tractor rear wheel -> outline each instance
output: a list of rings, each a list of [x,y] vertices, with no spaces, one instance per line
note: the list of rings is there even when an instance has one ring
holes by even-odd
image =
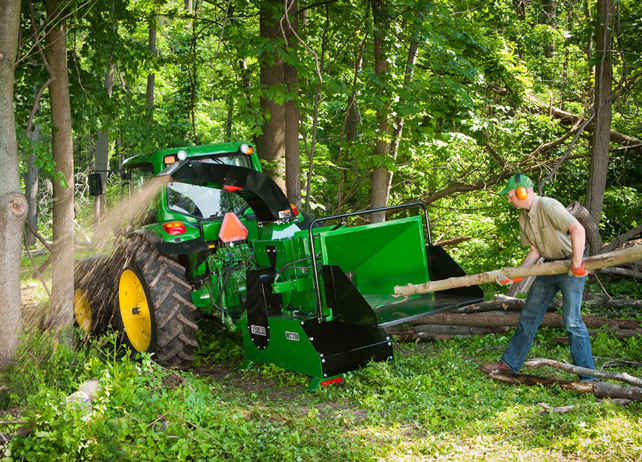
[[[197,345],[195,338],[195,332],[198,328],[195,322],[196,307],[191,303],[191,286],[186,280],[184,267],[160,253],[144,239],[136,236],[126,240],[118,249],[116,256],[119,262],[117,279],[118,301],[115,317],[121,340],[133,353],[140,352],[154,353],[156,360],[164,364],[184,369],[188,367],[194,358],[194,349]]]
[[[100,335],[107,330],[113,313],[114,299],[112,289],[112,281],[109,256],[98,255],[81,259],[75,262],[74,271],[74,313],[75,323],[83,329],[87,334]]]

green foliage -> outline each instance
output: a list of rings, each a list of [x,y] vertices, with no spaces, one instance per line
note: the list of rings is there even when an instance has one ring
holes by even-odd
[[[515,386],[491,380],[477,369],[480,363],[495,360],[509,339],[505,334],[417,345],[397,344],[394,363],[376,363],[348,375],[342,385],[325,388],[316,393],[305,392],[306,378],[265,365],[239,374],[237,359],[208,361],[200,350],[213,348],[201,337],[198,353],[208,374],[202,376],[162,368],[146,355],[136,361],[118,353],[110,336],[94,347],[75,350],[60,345],[54,350],[31,345],[32,358],[43,352],[41,362],[26,362],[21,368],[3,372],[2,383],[12,389],[13,400],[3,401],[2,409],[12,408],[13,417],[28,421],[33,431],[28,437],[16,437],[5,447],[3,461],[88,460],[282,460],[286,461],[383,460],[444,457],[478,461],[476,454],[483,453],[486,460],[505,460],[508,453],[513,458],[550,460],[634,460],[640,457],[640,405],[635,403],[625,408],[557,388]],[[594,355],[616,359],[641,360],[639,339],[617,340],[605,333],[593,340]],[[542,328],[529,356],[569,361],[569,347],[555,343],[552,338],[561,334],[560,330]],[[87,379],[98,379],[101,389],[90,410],[66,399]],[[542,401],[552,407],[572,405],[575,409],[565,414],[540,414]],[[526,372],[572,378],[569,374],[549,369]],[[5,381],[12,373],[31,380]]]

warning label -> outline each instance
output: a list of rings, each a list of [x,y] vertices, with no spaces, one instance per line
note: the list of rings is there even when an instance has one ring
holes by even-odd
[[[286,331],[285,334],[287,340],[298,341],[300,340],[299,335],[299,333]]]
[[[264,326],[252,325],[250,327],[251,333],[256,335],[267,336],[266,329]]]

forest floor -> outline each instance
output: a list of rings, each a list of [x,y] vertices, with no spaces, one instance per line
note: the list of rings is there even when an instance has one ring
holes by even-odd
[[[146,358],[135,362],[117,352],[114,339],[108,337],[89,348],[65,354],[59,346],[48,353],[47,360],[17,364],[12,377],[3,377],[5,392],[0,391],[0,420],[26,420],[34,426],[30,437],[16,438],[4,447],[6,460],[177,460],[294,461],[551,461],[607,461],[642,460],[642,403],[624,406],[555,387],[509,385],[492,380],[479,370],[481,363],[498,360],[512,333],[424,343],[395,343],[395,362],[373,364],[346,377],[343,383],[308,393],[308,377],[269,366],[254,365],[241,372],[243,353],[238,337],[221,330],[215,322],[205,321],[199,331],[197,358],[191,371],[166,370]],[[613,359],[642,362],[642,344],[638,338],[616,340],[604,332],[592,341],[598,369]],[[98,379],[103,389],[92,412],[79,418],[75,410],[59,404],[85,380]],[[552,339],[563,334],[560,329],[541,328],[529,356],[569,361],[569,350]],[[32,286],[26,286],[23,301],[31,311],[38,312],[39,300]],[[523,370],[527,372],[571,380],[575,377],[555,369]],[[539,403],[554,407],[574,406],[568,413],[545,413]],[[640,376],[642,371],[630,365],[611,369]]]

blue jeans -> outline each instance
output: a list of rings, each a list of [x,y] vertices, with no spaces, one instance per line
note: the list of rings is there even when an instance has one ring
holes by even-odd
[[[563,297],[563,324],[567,332],[573,362],[576,366],[594,369],[594,364],[588,331],[581,317],[580,309],[583,291],[586,277],[573,277],[566,274],[548,276],[537,276],[531,288],[519,319],[517,328],[510,342],[501,359],[514,371],[519,371],[527,355],[539,326],[550,304],[557,293],[561,290]],[[596,380],[588,376],[579,375],[580,380]]]

